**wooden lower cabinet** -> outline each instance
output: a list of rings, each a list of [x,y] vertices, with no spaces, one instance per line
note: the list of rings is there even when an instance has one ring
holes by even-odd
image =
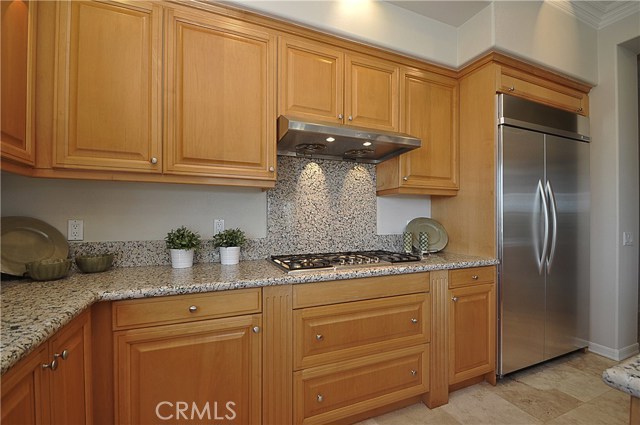
[[[115,355],[116,416],[118,424],[147,424],[163,422],[207,423],[224,421],[239,424],[261,424],[261,313],[236,317],[118,331],[114,333]]]
[[[318,424],[327,423],[363,412],[377,407],[427,392],[429,388],[429,354],[428,345],[419,345],[413,347],[392,351],[334,364],[305,369],[294,373],[294,418],[296,424]]]
[[[454,384],[495,371],[496,335],[496,317],[495,284],[482,284],[474,286],[469,286],[451,289],[449,291],[450,300],[449,305],[449,385]]]
[[[67,325],[31,354],[2,376],[2,395],[1,424],[8,424],[87,424],[92,423],[91,394],[91,327],[89,310]]]

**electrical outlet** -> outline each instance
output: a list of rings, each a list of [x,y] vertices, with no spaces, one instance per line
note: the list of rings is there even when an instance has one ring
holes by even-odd
[[[222,219],[214,219],[214,232],[213,234],[215,235],[224,231],[225,227],[224,226],[224,220]]]
[[[68,241],[83,241],[83,220],[73,219],[68,219]]]
[[[623,232],[623,246],[633,246],[633,233],[631,232]]]

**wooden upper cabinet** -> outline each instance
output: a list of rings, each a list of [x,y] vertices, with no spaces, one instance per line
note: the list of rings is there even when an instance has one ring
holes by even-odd
[[[165,110],[165,172],[173,174],[186,174],[233,178],[275,180],[275,114],[276,38],[262,29],[233,19],[182,9],[166,9]]]
[[[324,121],[331,121],[342,122],[340,115],[344,115],[343,100],[344,54],[336,49],[295,39],[281,38],[279,50],[279,80],[281,84],[279,90],[278,110],[281,115],[289,115]]]
[[[399,68],[396,64],[376,58],[347,54],[345,61],[345,112],[346,122],[357,126],[381,130],[398,131],[398,104]]]
[[[129,3],[72,1],[58,3],[57,83],[53,167],[152,172],[161,172],[160,111],[161,11],[159,4],[139,2]]]
[[[278,114],[358,126],[373,129],[398,131],[398,108],[399,66],[395,63],[371,56],[360,55],[340,50],[329,45],[295,38],[281,37],[279,55],[279,85]]]
[[[2,20],[0,46],[0,52],[2,67],[0,88],[1,106],[1,140],[0,145],[2,158],[29,165],[33,165],[35,160],[34,149],[34,132],[33,117],[35,93],[34,81],[35,51],[35,31],[36,3],[24,1],[1,1],[1,16]]]
[[[521,97],[551,106],[588,116],[589,110],[588,95],[583,91],[571,88],[537,76],[531,73],[505,66],[500,66],[497,91]]]
[[[379,195],[396,194],[455,195],[459,187],[458,118],[458,85],[454,79],[418,70],[401,70],[401,90],[400,131],[422,139],[422,147],[377,165],[377,189]]]

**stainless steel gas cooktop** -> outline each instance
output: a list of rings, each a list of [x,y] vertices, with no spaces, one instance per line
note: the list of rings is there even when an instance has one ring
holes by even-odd
[[[310,254],[290,255],[279,255],[270,257],[271,261],[289,273],[309,271],[339,269],[356,267],[361,266],[381,266],[399,263],[420,261],[420,257],[416,255],[405,253],[400,253],[381,250],[375,251],[365,251]]]

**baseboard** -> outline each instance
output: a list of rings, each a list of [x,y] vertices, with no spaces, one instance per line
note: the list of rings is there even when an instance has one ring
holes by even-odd
[[[639,344],[635,343],[621,349],[615,349],[591,342],[589,342],[588,347],[589,351],[617,361],[620,361],[639,353]]]

